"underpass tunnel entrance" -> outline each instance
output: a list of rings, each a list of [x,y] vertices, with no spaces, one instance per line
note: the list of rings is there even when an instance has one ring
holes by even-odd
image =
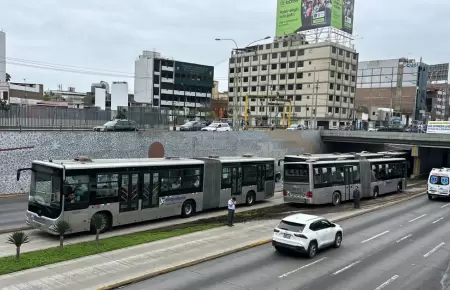
[[[422,176],[426,177],[433,168],[450,167],[450,159],[449,148],[442,148],[422,147],[414,146],[411,151],[411,155],[413,160],[413,176]]]

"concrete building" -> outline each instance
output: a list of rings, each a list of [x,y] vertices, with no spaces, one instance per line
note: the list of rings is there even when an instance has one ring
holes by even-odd
[[[159,52],[144,51],[135,62],[135,76],[134,101],[139,104],[167,109],[170,120],[176,122],[181,121],[187,118],[197,118],[204,119],[208,111],[210,113],[212,92],[214,84],[214,66],[209,66],[184,62],[162,57]]]
[[[358,57],[358,53],[352,48],[331,42],[315,43],[308,43],[302,35],[296,34],[268,44],[251,46],[243,50],[233,52],[229,64],[229,112],[232,117],[240,120],[244,118],[245,96],[249,95],[248,112],[250,126],[272,123],[287,125],[287,118],[290,113],[292,124],[302,124],[313,127],[336,128],[353,120],[353,113]],[[283,111],[286,113],[283,124]]]
[[[60,101],[67,102],[69,108],[77,108],[81,109],[85,107],[84,100],[85,96],[86,98],[86,92],[77,92],[75,88],[69,86],[67,90],[63,90],[61,84],[57,90],[51,90],[48,92],[51,96],[51,100],[54,101]]]
[[[356,105],[365,107],[374,112],[379,108],[388,108],[393,110],[393,112],[405,117],[408,124],[413,120],[421,121],[425,118],[426,102],[426,95],[428,79],[428,65],[422,62],[404,58],[396,59],[364,61],[358,64],[358,75],[355,101]],[[375,118],[372,114],[369,118]]]
[[[113,82],[111,88],[111,110],[116,111],[117,111],[119,107],[127,107],[129,106],[128,93],[128,83],[126,82]]]
[[[6,83],[6,34],[2,31],[0,31],[0,85]]]
[[[9,97],[12,98],[21,98],[25,99],[42,100],[44,99],[44,88],[43,84],[21,83],[14,82],[10,82],[9,85]]]

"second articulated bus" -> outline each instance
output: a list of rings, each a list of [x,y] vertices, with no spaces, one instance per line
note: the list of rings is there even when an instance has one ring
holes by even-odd
[[[383,194],[400,191],[406,188],[407,170],[407,164],[405,158],[380,158],[378,159],[341,160],[321,161],[289,162],[284,164],[284,174],[283,191],[284,201],[290,203],[319,204],[328,204],[339,205],[342,201],[352,200],[352,195],[356,185],[360,187],[362,197],[377,197]]]

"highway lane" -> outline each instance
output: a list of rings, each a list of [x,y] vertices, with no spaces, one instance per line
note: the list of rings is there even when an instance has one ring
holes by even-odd
[[[0,231],[13,228],[27,227],[25,223],[28,198],[27,195],[17,195],[19,196],[7,197],[0,197]]]
[[[429,201],[425,196],[371,213],[340,222],[344,229],[344,239],[341,248],[321,251],[315,258],[310,260],[298,255],[277,253],[269,244],[167,274],[123,288],[128,290],[159,289],[184,289],[189,290],[212,289],[262,289],[279,290],[299,289],[322,290],[329,289],[382,290],[417,289],[436,290],[446,289],[450,284],[450,232],[446,229],[450,228],[450,201]]]

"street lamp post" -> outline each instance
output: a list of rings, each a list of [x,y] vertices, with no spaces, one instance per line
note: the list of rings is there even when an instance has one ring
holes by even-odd
[[[391,90],[390,95],[390,110],[389,114],[392,119],[393,115],[393,79],[389,78],[390,77],[385,76],[386,79],[390,80],[390,92]]]
[[[239,108],[239,112],[240,115],[241,113],[241,100],[240,102],[241,95],[240,88],[241,90],[240,82],[242,85],[242,73],[243,61],[242,57],[239,64],[240,65],[235,68],[234,72],[234,76],[235,82],[236,83],[235,90],[237,98],[234,100],[233,113],[233,127],[235,128],[239,128],[240,124],[238,117],[239,117],[237,108]],[[270,36],[267,36],[267,37],[250,42],[249,44],[242,49],[239,49],[239,47],[234,39],[228,38],[217,38],[214,40],[219,41],[232,41],[236,47],[235,51],[237,56],[239,51],[244,51],[251,45],[257,42],[264,40],[270,39]],[[240,78],[237,72],[237,68],[239,67],[240,69]],[[239,107],[238,106],[237,102],[238,102],[239,99]]]

